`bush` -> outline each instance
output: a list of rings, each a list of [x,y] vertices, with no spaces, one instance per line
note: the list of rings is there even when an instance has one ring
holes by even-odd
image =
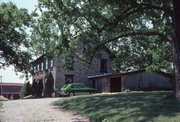
[[[28,83],[25,83],[23,87],[21,88],[20,95],[21,98],[32,94],[31,86],[30,82],[26,82]]]
[[[0,102],[0,108],[4,105],[2,104],[4,103]]]
[[[54,92],[54,80],[52,74],[53,73],[49,73],[48,77],[45,83],[45,87],[44,96],[48,97],[52,97],[52,93]]]
[[[41,80],[39,80],[37,84],[36,95],[36,97],[42,97],[43,87],[43,81]]]
[[[37,96],[37,86],[38,88],[37,84],[38,85],[36,80],[34,78],[32,85],[31,89],[32,87],[32,95]]]

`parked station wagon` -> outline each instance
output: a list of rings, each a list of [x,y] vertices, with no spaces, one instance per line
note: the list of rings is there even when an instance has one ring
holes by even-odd
[[[91,88],[87,87],[84,83],[70,83],[72,84],[67,84],[60,89],[60,94],[62,95],[66,95],[71,96],[83,94],[89,94],[96,93],[96,89],[95,88]]]

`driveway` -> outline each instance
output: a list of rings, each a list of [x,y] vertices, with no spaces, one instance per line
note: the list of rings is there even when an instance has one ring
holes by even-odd
[[[34,99],[20,100],[16,100],[3,102],[3,109],[0,110],[2,114],[3,118],[2,117],[2,122],[88,122],[88,119],[85,118],[68,111],[61,109],[57,106],[53,106],[52,103],[52,102],[57,100],[60,99],[64,99],[62,98],[45,98],[41,99]]]

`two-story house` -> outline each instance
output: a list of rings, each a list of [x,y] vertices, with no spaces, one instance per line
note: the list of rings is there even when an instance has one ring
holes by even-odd
[[[43,55],[38,58],[32,62],[33,67],[32,68],[32,77],[33,81],[42,82],[44,88],[44,85],[47,78],[49,72],[51,72],[54,78],[54,88],[56,89],[60,88],[66,84],[70,83],[79,82],[77,83],[82,82],[86,84],[91,87],[95,87],[95,83],[92,81],[88,79],[88,76],[103,74],[111,74],[112,72],[112,58],[113,56],[111,52],[105,47],[99,51],[98,50],[98,55],[100,56],[95,56],[93,59],[91,64],[90,64],[83,62],[78,58],[70,56],[65,58],[66,57],[60,56],[62,57],[49,57],[48,59],[46,55]],[[64,69],[64,62],[66,62],[67,60],[70,64],[69,65],[69,69],[68,71],[65,67]],[[83,45],[78,45],[77,49],[81,51],[83,54]]]

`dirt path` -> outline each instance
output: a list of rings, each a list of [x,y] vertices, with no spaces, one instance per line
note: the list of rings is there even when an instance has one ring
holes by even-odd
[[[20,100],[8,101],[3,103],[3,109],[0,110],[2,114],[3,117],[2,122],[88,122],[88,120],[80,116],[67,111],[63,110],[58,107],[52,105],[51,103],[59,98],[46,98],[44,99],[36,99]]]

